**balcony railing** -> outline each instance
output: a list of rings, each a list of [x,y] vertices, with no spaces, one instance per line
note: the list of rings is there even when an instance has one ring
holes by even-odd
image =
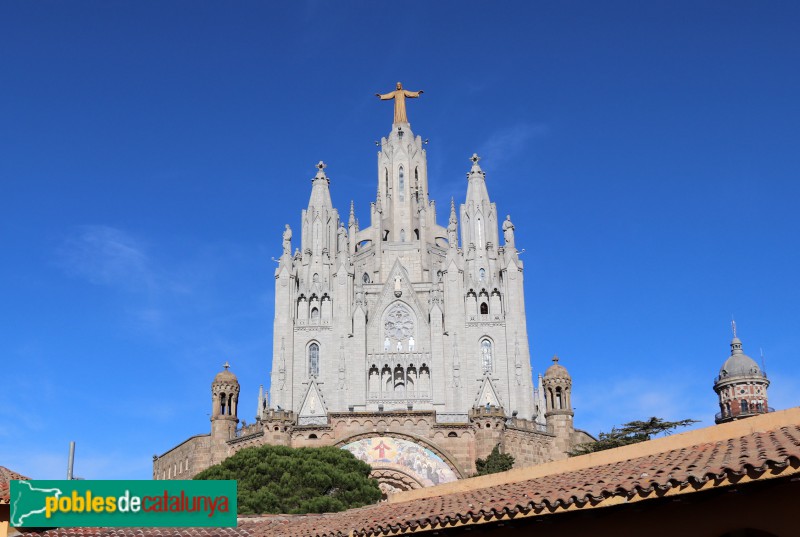
[[[745,374],[745,375],[740,374],[734,375],[724,375],[726,376],[720,375],[714,377],[713,383],[715,384],[719,382],[727,379],[731,379],[743,377],[754,377],[767,378],[766,372],[762,371],[757,371],[759,372]]]
[[[762,407],[760,409],[756,408],[749,408],[745,411],[735,412],[720,412],[715,414],[715,421],[719,421],[723,419],[732,418],[743,418],[757,415],[767,413],[773,412],[776,410],[771,407]]]

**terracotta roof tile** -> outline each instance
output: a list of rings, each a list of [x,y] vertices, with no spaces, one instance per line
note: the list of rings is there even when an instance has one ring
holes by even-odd
[[[407,501],[383,503],[339,513],[315,515],[269,515],[240,517],[238,527],[234,529],[93,528],[48,530],[42,533],[47,537],[79,536],[84,537],[261,537],[284,536],[309,537],[338,537],[352,534],[361,536],[392,533],[403,530],[444,526],[457,523],[489,521],[507,515],[584,504],[602,506],[604,501],[614,496],[632,497],[639,493],[647,494],[690,485],[699,485],[712,480],[715,487],[718,481],[754,472],[757,479],[766,470],[783,468],[790,464],[800,467],[800,425],[793,424],[727,439],[682,446],[643,456],[515,481],[462,491],[443,489],[441,494]],[[686,441],[699,437],[687,433]]]
[[[10,501],[10,480],[26,480],[30,478],[17,473],[5,467],[0,466],[0,504],[8,504]]]

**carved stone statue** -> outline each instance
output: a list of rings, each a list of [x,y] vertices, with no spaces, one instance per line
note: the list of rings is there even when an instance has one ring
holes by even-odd
[[[415,341],[413,337],[410,337],[408,343],[408,348],[409,352],[413,352],[415,347]]]
[[[338,252],[347,252],[347,237],[345,229],[343,223],[339,227],[337,233],[337,246]]]
[[[514,242],[514,226],[510,219],[510,215],[508,215],[502,226],[505,242],[505,247],[515,247]]]
[[[290,227],[287,223],[285,226],[285,230],[283,233],[283,251],[284,255],[291,256],[291,244],[292,232]]]
[[[417,98],[423,93],[423,89],[415,92],[404,90],[401,83],[397,82],[395,91],[385,94],[376,93],[376,96],[383,100],[394,100],[394,123],[408,123],[406,112],[405,98]]]
[[[390,348],[391,342],[388,336],[387,336],[384,341],[384,352],[388,352]]]

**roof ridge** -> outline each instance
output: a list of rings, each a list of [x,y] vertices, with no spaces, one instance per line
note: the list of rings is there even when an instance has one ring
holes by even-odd
[[[667,452],[678,449],[689,449],[695,446],[719,443],[729,440],[767,431],[773,431],[793,425],[800,425],[800,406],[785,410],[758,415],[749,418],[711,426],[612,449],[550,462],[535,466],[514,469],[500,473],[469,478],[440,485],[396,493],[389,496],[388,503],[392,504],[456,493],[482,489],[507,483],[512,483],[610,464]]]

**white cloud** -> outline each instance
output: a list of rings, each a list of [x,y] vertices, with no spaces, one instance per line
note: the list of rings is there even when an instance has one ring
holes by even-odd
[[[545,136],[549,130],[545,124],[537,123],[522,123],[495,131],[480,147],[479,157],[485,158],[484,166],[497,170],[505,163],[512,160],[525,149],[533,138]]]
[[[152,287],[154,279],[148,256],[142,243],[123,231],[109,226],[94,225],[78,227],[63,242],[57,250],[58,264],[71,275],[85,279],[95,284],[119,287],[133,290]]]

